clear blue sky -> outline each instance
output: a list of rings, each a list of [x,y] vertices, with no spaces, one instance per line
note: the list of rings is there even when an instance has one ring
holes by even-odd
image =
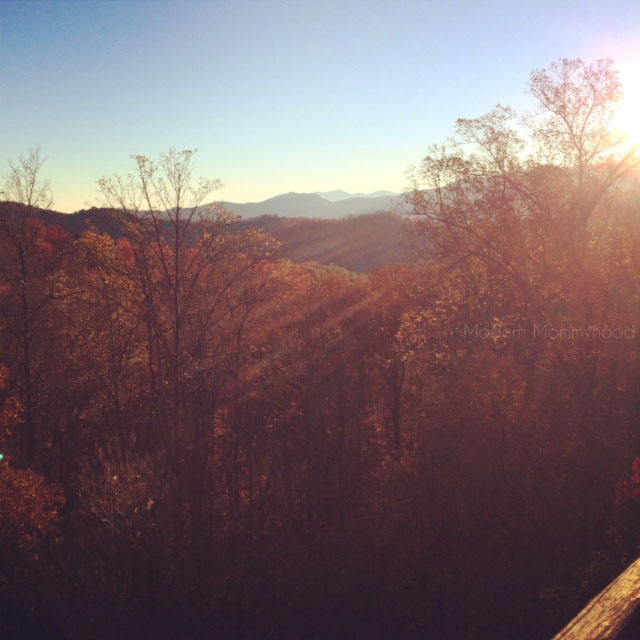
[[[170,148],[198,148],[197,163],[201,175],[220,178],[225,186],[217,196],[228,201],[259,201],[285,191],[404,189],[406,167],[421,160],[428,146],[451,133],[455,118],[480,116],[499,102],[523,109],[528,101],[523,91],[531,69],[546,66],[557,57],[613,57],[622,69],[624,79],[640,73],[640,3],[636,0],[604,2],[545,0],[534,3],[466,1],[260,1],[50,1],[0,0],[0,171],[5,175],[9,159],[39,143],[48,159],[43,172],[52,182],[56,210],[72,211],[97,202],[96,180],[101,176],[130,170],[129,154],[140,153],[154,157]]]

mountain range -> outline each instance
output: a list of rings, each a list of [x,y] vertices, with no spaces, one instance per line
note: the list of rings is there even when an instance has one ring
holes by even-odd
[[[389,211],[400,212],[404,203],[404,196],[387,191],[379,191],[369,194],[352,194],[342,191],[331,191],[329,192],[303,193],[290,192],[273,197],[261,202],[247,203],[221,202],[223,206],[244,219],[257,217],[263,215],[275,215],[283,217],[302,217],[328,219],[335,219],[353,215],[358,215]]]
[[[369,193],[351,193],[341,190],[332,190],[334,191],[318,192],[314,192],[315,195],[318,195],[329,201],[334,202],[351,198],[365,198],[388,197],[397,196],[401,194],[386,190],[381,190]]]

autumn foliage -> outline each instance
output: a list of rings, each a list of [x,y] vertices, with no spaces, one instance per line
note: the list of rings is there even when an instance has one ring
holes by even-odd
[[[279,257],[277,243],[264,233],[234,224],[227,212],[205,205],[218,183],[194,181],[192,153],[171,151],[157,163],[137,155],[133,177],[99,181],[113,215],[114,231],[69,235],[40,221],[40,202],[2,203],[0,214],[0,523],[0,635],[15,638],[357,638],[537,639],[550,637],[637,553],[640,537],[639,402],[640,202],[634,154],[615,155],[615,141],[597,134],[618,94],[615,74],[607,62],[558,61],[550,70],[533,73],[530,87],[544,107],[530,122],[539,153],[524,157],[524,144],[509,124],[514,114],[502,106],[484,118],[458,121],[459,142],[433,149],[417,169],[409,196],[408,238],[415,248],[415,262],[385,265],[364,276],[314,263],[297,264]],[[559,84],[578,101],[561,104]]]

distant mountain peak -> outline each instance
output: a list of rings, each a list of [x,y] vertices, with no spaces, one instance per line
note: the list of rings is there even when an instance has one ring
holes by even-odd
[[[336,202],[342,200],[353,198],[364,198],[393,197],[400,194],[386,190],[381,190],[369,193],[352,193],[341,190],[331,190],[333,191],[319,192],[314,192],[314,195],[317,195],[331,202]]]
[[[294,191],[286,193],[277,195],[270,198],[264,201],[265,202],[282,199],[298,200],[311,198],[314,199],[320,197],[322,197],[317,194],[307,193],[293,192]]]
[[[379,191],[372,194],[352,194],[342,191],[306,193],[290,192],[277,195],[261,202],[245,203],[221,202],[226,208],[243,218],[252,218],[262,215],[276,215],[284,217],[301,217],[331,219],[341,218],[351,215],[358,215],[386,211],[396,210],[401,200],[401,196],[388,191]]]

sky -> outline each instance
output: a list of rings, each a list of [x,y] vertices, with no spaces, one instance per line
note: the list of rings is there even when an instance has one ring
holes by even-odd
[[[480,117],[499,102],[523,111],[530,103],[524,90],[532,69],[546,67],[558,57],[614,58],[625,86],[640,86],[640,3],[635,0],[588,1],[546,0],[530,2],[466,0],[378,1],[147,0],[108,0],[58,1],[0,0],[0,175],[7,175],[8,162],[38,144],[47,158],[41,174],[52,182],[55,210],[70,212],[101,203],[96,181],[101,177],[132,170],[131,153],[156,158],[170,148],[196,149],[197,174],[223,181],[215,199],[233,202],[259,201],[285,192],[402,190],[408,186],[407,169],[421,160],[429,146],[451,134],[457,117]]]

